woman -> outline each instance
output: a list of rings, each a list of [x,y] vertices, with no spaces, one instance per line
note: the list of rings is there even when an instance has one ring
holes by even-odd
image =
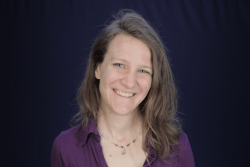
[[[85,78],[78,92],[78,102],[80,107],[80,111],[76,116],[82,123],[71,129],[64,131],[55,139],[52,150],[52,167],[109,166],[129,167],[138,166],[150,166],[154,167],[169,166],[194,167],[194,161],[190,145],[187,137],[182,131],[179,121],[176,116],[177,106],[176,91],[169,63],[167,59],[163,44],[157,34],[147,22],[139,15],[132,11],[120,11],[114,21],[109,24],[101,33],[96,40],[93,45]]]

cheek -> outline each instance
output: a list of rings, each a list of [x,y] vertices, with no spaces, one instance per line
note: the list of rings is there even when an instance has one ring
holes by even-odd
[[[142,78],[140,81],[140,86],[142,90],[145,94],[147,94],[151,87],[152,79],[149,77],[144,77],[146,78]]]
[[[121,75],[117,72],[113,70],[107,69],[103,74],[101,78],[103,86],[106,88],[104,89],[108,89],[108,87],[112,86],[113,82],[114,83],[121,78]]]

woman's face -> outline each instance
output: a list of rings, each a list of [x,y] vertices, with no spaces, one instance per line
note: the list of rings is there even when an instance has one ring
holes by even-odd
[[[95,73],[96,78],[100,80],[100,84],[99,86],[101,97],[101,108],[106,112],[112,112],[118,114],[128,114],[133,112],[144,99],[147,95],[150,89],[152,80],[152,74],[151,53],[148,47],[145,43],[140,40],[129,35],[122,34],[118,34],[110,43],[106,54],[105,54],[103,62],[97,66]]]

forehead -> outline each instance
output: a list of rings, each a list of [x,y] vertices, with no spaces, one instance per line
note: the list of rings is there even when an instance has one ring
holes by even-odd
[[[105,60],[107,57],[107,59],[112,60],[121,58],[126,59],[135,59],[137,58],[144,62],[149,62],[151,65],[151,52],[147,44],[142,41],[141,40],[129,35],[125,34],[119,34],[115,36],[115,38],[111,41],[110,41],[107,52],[105,56]]]

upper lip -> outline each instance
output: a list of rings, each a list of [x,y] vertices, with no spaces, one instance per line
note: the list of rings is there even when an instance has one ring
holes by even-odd
[[[113,88],[114,91],[116,92],[120,91],[122,93],[134,94],[133,95],[136,93],[124,91],[120,89]]]

